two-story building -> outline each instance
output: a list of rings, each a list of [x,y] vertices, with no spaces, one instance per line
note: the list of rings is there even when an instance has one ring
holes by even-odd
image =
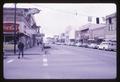
[[[107,28],[105,30],[105,36],[106,40],[109,40],[116,41],[116,34],[117,36],[116,31],[116,13],[114,13],[106,16],[106,20]]]
[[[97,42],[101,40],[104,40],[105,38],[105,32],[106,24],[95,24],[89,23],[85,25],[84,24],[81,28],[80,26],[79,34],[80,38],[81,41],[86,43],[87,42],[92,41],[96,41]]]
[[[112,13],[114,14],[111,14],[107,16],[106,17],[106,23],[104,24],[100,23],[102,24],[95,24],[89,23],[84,25],[80,27],[78,31],[75,32],[75,35],[76,39],[79,39],[83,42],[88,42],[93,41],[99,43],[104,40],[107,40],[116,41],[116,34],[117,36],[116,31],[116,13]]]
[[[38,30],[38,26],[36,26],[36,23],[34,19],[34,14],[36,13],[32,14],[29,12],[33,9],[23,8],[16,8],[16,21],[15,18],[15,8],[3,8],[3,29],[4,39],[4,43],[9,42],[14,42],[14,37],[17,37],[15,38],[16,40],[16,44],[20,39],[24,44],[26,49],[27,48],[34,46],[36,44],[36,40],[35,35],[36,34]],[[16,22],[16,27],[15,25]]]

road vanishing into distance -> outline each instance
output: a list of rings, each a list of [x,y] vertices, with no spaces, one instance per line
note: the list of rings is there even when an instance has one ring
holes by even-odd
[[[115,79],[116,77],[117,63],[116,52],[112,51],[107,51],[95,49],[79,47],[72,46],[62,45],[51,44],[51,48],[47,49],[45,49],[46,53],[47,54],[36,55],[38,54],[29,55],[25,55],[24,58],[20,59],[17,59],[17,56],[9,56],[5,59],[3,60],[4,78],[7,79]],[[34,51],[34,47],[32,50]]]

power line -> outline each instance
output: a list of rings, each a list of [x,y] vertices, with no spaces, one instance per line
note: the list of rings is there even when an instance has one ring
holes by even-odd
[[[55,11],[58,12],[67,14],[78,17],[86,17],[88,20],[88,22],[93,22],[96,18],[100,18],[98,19],[103,20],[104,23],[106,19],[105,16],[97,16],[89,15],[85,15],[83,11],[81,14],[79,9],[79,12],[77,9],[73,10],[73,12],[68,11],[54,8],[42,6],[40,5],[33,5],[37,7],[38,7],[38,6],[44,9],[48,9],[55,12]]]
[[[38,5],[33,5],[38,7],[39,6],[42,8],[42,7],[48,9],[53,10],[51,11],[55,11],[67,14],[78,16],[91,17],[96,17],[94,18],[99,17],[105,17],[103,16],[99,16],[87,15],[83,14],[78,12],[77,10],[72,12],[68,11],[66,11],[58,9],[47,7],[45,7]]]

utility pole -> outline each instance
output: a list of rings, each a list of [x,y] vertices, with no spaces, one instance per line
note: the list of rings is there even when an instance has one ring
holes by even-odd
[[[75,28],[76,28],[78,24],[77,18],[78,14],[76,10],[75,12],[76,20],[76,24],[77,24]],[[74,35],[75,39],[75,42],[77,42],[77,39]],[[75,31],[74,30],[74,32],[75,32]]]
[[[16,3],[15,3],[14,16],[14,55],[16,55]]]

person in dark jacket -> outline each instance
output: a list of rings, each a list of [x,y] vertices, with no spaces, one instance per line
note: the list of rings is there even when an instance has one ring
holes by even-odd
[[[20,59],[20,55],[21,53],[23,58],[24,54],[24,44],[21,42],[19,42],[18,45],[19,52],[18,59]]]
[[[38,47],[39,46],[39,42],[37,42]]]

